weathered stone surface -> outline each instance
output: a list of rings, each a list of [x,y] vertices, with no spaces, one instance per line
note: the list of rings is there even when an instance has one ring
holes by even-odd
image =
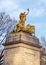
[[[40,49],[38,48],[32,47],[34,46],[29,46],[25,44],[21,43],[14,45],[6,46],[5,53],[5,65],[40,65]]]
[[[29,35],[29,34],[21,32],[20,32],[16,34],[10,34],[8,37],[7,35],[6,44],[4,44],[5,46],[5,55],[4,53],[5,60],[4,58],[5,65],[40,65],[40,56],[41,46],[39,44],[39,40],[35,37]]]
[[[28,45],[32,45],[36,46],[41,47],[39,44],[39,39],[33,36],[30,36],[29,34],[22,32],[18,32],[20,33],[12,34],[8,35],[6,40],[6,44],[5,45],[15,44],[19,43],[23,43],[21,42],[28,44]]]
[[[43,49],[41,53],[41,60],[40,58],[41,62],[40,61],[41,65],[46,65],[46,52],[44,48]]]

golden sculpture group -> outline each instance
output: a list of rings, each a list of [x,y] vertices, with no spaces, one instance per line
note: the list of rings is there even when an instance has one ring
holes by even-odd
[[[16,29],[13,31],[16,33],[22,31],[29,33],[31,36],[34,35],[35,35],[35,26],[33,26],[29,24],[25,27],[27,28],[24,27],[26,19],[27,14],[28,16],[29,10],[30,9],[27,9],[27,13],[25,12],[20,14],[20,20],[18,24],[16,25]]]

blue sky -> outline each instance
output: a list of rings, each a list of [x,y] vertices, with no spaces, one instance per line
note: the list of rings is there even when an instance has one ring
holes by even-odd
[[[27,19],[25,24],[27,25],[28,24],[35,25],[36,30],[35,31],[36,36],[39,38],[42,36],[45,36],[46,38],[46,0],[0,0],[0,13],[2,11],[3,13],[3,11],[10,15],[12,19],[13,18],[15,18],[18,22],[19,18],[19,14],[22,12],[27,11],[27,8],[31,9],[30,10],[29,15],[28,13]]]

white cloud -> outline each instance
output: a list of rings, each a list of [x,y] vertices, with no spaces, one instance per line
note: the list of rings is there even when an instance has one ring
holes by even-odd
[[[19,7],[18,2],[13,0],[3,0],[1,1],[0,2],[0,10],[10,11]]]
[[[17,20],[19,17],[20,12],[23,12],[25,10],[22,8],[20,8],[21,4],[20,6],[20,2],[24,2],[24,0],[19,0],[21,1],[15,0],[4,0],[0,1],[0,11],[4,11],[9,14],[10,14],[11,17],[15,17]]]
[[[18,15],[19,13],[24,11],[23,7],[20,6],[24,4],[19,4],[26,1],[27,2],[26,0],[18,0],[20,1],[16,0],[3,0],[1,1],[0,2],[0,11],[4,10],[5,11],[8,13],[10,13],[11,16],[18,17]],[[32,9],[31,10],[30,16],[33,17],[39,17],[44,15],[45,11],[45,9],[40,7],[38,9],[36,4],[36,7]],[[43,1],[44,0],[39,0],[38,2],[36,0],[35,0],[36,2],[37,3],[41,2],[39,3],[45,2],[45,0]],[[25,4],[26,4],[26,3],[25,2]],[[34,5],[35,5],[35,4],[34,3]],[[27,6],[26,7],[27,9]],[[30,9],[30,6],[29,7]],[[17,11],[16,12],[16,10],[17,10]]]

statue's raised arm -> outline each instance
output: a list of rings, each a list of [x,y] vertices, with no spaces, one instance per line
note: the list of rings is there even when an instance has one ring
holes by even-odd
[[[26,15],[30,14],[29,13],[29,9],[27,9],[27,12],[21,13],[20,14],[20,21],[22,22],[23,20],[23,24],[24,23],[26,19]]]
[[[29,13],[29,9],[27,9],[27,11],[26,15],[30,14]]]

